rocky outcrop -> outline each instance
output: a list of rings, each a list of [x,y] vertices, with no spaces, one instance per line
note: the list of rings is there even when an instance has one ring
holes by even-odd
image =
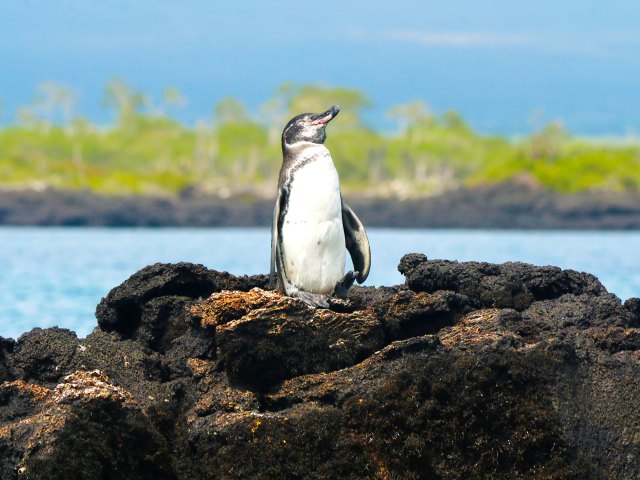
[[[629,299],[623,304],[589,274],[517,263],[495,264],[429,260],[422,254],[405,255],[398,267],[408,280],[402,286],[354,288],[349,301],[334,301],[326,311],[268,290],[266,276],[238,277],[186,263],[148,266],[111,291],[97,308],[98,327],[85,340],[64,329],[35,329],[16,340],[0,339],[0,478],[5,479],[200,479],[263,478],[587,479],[640,478],[640,299]]]
[[[251,277],[236,277],[228,273],[209,270],[203,266],[186,263],[178,263],[173,265],[157,264],[146,267],[132,275],[126,282],[110,291],[108,295],[97,305],[96,314],[99,327],[105,331],[118,331],[126,337],[145,337],[152,342],[166,336],[167,324],[184,310],[184,303],[189,299],[197,299],[222,290],[246,290],[254,286],[266,287],[269,278],[265,275]],[[179,336],[185,329],[172,324],[178,331],[175,336]]]

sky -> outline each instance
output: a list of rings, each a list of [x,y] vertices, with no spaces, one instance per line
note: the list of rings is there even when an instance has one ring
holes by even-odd
[[[188,124],[210,117],[217,102],[227,96],[237,97],[255,113],[282,82],[311,83],[362,90],[374,104],[366,113],[367,123],[379,129],[393,128],[386,114],[391,105],[424,100],[436,114],[454,108],[479,132],[512,135],[528,133],[551,121],[561,120],[572,133],[583,135],[617,135],[640,134],[640,1],[539,0],[535,2],[456,0],[396,0],[387,2],[338,0],[315,2],[289,1],[172,1],[0,0],[0,125],[14,122],[17,107],[32,103],[42,82],[53,81],[69,86],[77,97],[77,110],[94,121],[108,123],[111,118],[102,101],[105,84],[115,77],[124,79],[132,86],[156,97],[169,85],[180,90],[188,101],[174,116]]]

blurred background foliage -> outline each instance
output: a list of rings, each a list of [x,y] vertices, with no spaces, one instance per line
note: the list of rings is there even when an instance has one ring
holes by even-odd
[[[436,115],[423,101],[391,107],[387,115],[398,125],[394,132],[377,132],[363,123],[362,112],[373,104],[363,93],[353,89],[291,84],[284,84],[255,112],[251,112],[237,99],[225,98],[212,109],[211,117],[188,127],[172,119],[172,113],[188,102],[176,88],[167,88],[161,98],[155,99],[116,78],[105,87],[104,106],[114,112],[113,123],[107,126],[94,125],[75,110],[76,98],[71,88],[52,82],[42,84],[32,104],[19,109],[17,124],[0,127],[0,186],[6,188],[40,188],[83,189],[107,194],[176,195],[212,194],[224,196],[241,191],[268,197],[273,194],[281,161],[280,133],[289,118],[303,112],[319,112],[336,103],[341,106],[340,117],[329,126],[327,142],[341,177],[344,190],[371,196],[419,197],[437,194],[449,189],[519,179],[560,192],[571,193],[592,190],[640,193],[640,144],[633,139],[607,141],[574,137],[556,121],[527,136],[515,139],[476,133],[455,110]]]

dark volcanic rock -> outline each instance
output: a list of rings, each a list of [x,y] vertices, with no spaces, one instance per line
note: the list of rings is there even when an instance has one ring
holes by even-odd
[[[75,333],[69,330],[54,327],[47,329],[36,328],[20,337],[16,343],[12,357],[12,377],[27,380],[33,380],[46,383],[53,382],[72,372],[72,364],[80,343]]]
[[[271,222],[273,206],[273,202],[253,197],[235,196],[231,198],[209,197],[193,197],[185,196],[178,198],[133,196],[110,196],[97,194],[86,191],[68,191],[49,189],[42,191],[0,191],[0,224],[19,225],[106,226],[141,226],[148,227],[171,226],[244,226],[267,225]]]
[[[513,181],[449,191],[437,196],[404,200],[393,198],[374,198],[349,195],[349,203],[367,226],[449,228],[535,228],[558,229],[577,228],[640,229],[640,198],[637,193],[589,192],[567,195],[547,190],[526,181]],[[180,197],[107,196],[84,191],[64,191],[52,189],[41,191],[4,191],[0,189],[0,224],[15,225],[114,226],[217,226],[267,226],[271,224],[274,199],[258,197],[253,191],[237,192],[227,198],[193,195],[186,191]]]
[[[516,263],[497,265],[475,262],[428,261],[424,255],[405,255],[399,268],[407,277],[406,286],[353,288],[350,302],[333,302],[329,310],[319,310],[265,289],[266,276],[236,277],[191,264],[155,265],[138,272],[102,300],[97,312],[100,327],[82,341],[64,329],[36,329],[17,340],[0,340],[0,478],[165,479],[271,478],[564,479],[640,478],[640,336],[638,299],[622,303],[589,274]]]
[[[7,339],[0,336],[0,382],[7,380],[11,378],[8,362],[8,356],[13,350],[16,342],[12,339]]]
[[[193,303],[191,298],[176,296],[162,296],[153,298],[143,305],[136,337],[148,348],[164,353],[171,347],[171,343],[186,333],[192,330],[191,320],[187,314],[187,306]]]
[[[525,181],[514,181],[488,185],[481,185],[469,188],[461,188],[432,197],[400,201],[392,199],[364,199],[350,198],[349,202],[366,226],[446,228],[572,229],[636,229],[640,228],[640,199],[637,193],[587,192],[572,194],[563,194],[544,189]]]
[[[559,336],[574,334],[576,329],[586,329],[592,327],[626,327],[631,326],[633,319],[632,315],[623,308],[618,298],[610,294],[605,294],[598,296],[566,294],[555,300],[546,300],[534,303],[522,313],[524,321],[520,327],[528,330],[531,336],[548,335],[552,333]]]
[[[264,275],[249,277],[236,277],[226,272],[218,272],[199,265],[188,263],[166,264],[158,263],[144,268],[133,275],[121,285],[110,291],[106,298],[103,298],[97,307],[96,312],[99,327],[106,331],[117,331],[125,337],[131,337],[139,326],[145,309],[158,308],[158,305],[145,305],[150,301],[160,297],[169,296],[174,297],[178,296],[194,299],[202,298],[225,289],[229,289],[246,291],[254,287],[265,287],[269,279]],[[163,332],[150,332],[154,342],[158,342]]]
[[[625,301],[624,306],[633,316],[633,326],[640,326],[640,298],[630,298]]]
[[[530,306],[535,300],[554,299],[565,293],[599,295],[607,291],[593,275],[567,270],[562,270],[557,267],[538,267],[522,263],[508,262],[500,265],[483,262],[460,262],[444,260],[428,260],[423,254],[409,254],[402,257],[398,269],[405,276],[408,287],[417,292],[434,292],[440,290],[450,290],[467,295],[475,306],[480,307],[514,308],[521,311]]]
[[[3,384],[3,395],[10,397],[31,397],[34,408],[19,422],[8,423],[0,432],[0,451],[4,451],[17,463],[10,465],[5,460],[0,467],[3,479],[19,478],[40,479],[90,479],[113,478],[118,471],[117,478],[136,479],[176,479],[167,450],[167,441],[157,430],[148,416],[143,412],[129,393],[111,384],[107,376],[97,372],[77,372],[64,378],[64,382],[51,389],[38,387],[19,381]]]

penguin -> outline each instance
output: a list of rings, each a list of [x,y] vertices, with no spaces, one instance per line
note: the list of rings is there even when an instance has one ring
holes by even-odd
[[[345,298],[354,282],[363,283],[369,274],[371,260],[369,241],[363,225],[351,208],[344,201],[341,194],[338,174],[329,151],[324,144],[326,137],[326,126],[340,111],[339,106],[334,106],[321,114],[306,113],[296,116],[287,123],[281,136],[283,160],[279,176],[277,196],[273,215],[271,249],[270,282],[272,286],[277,273],[279,291],[288,296],[299,298],[310,306],[328,308],[328,299],[332,296]],[[345,272],[345,250],[349,251],[355,271]]]

